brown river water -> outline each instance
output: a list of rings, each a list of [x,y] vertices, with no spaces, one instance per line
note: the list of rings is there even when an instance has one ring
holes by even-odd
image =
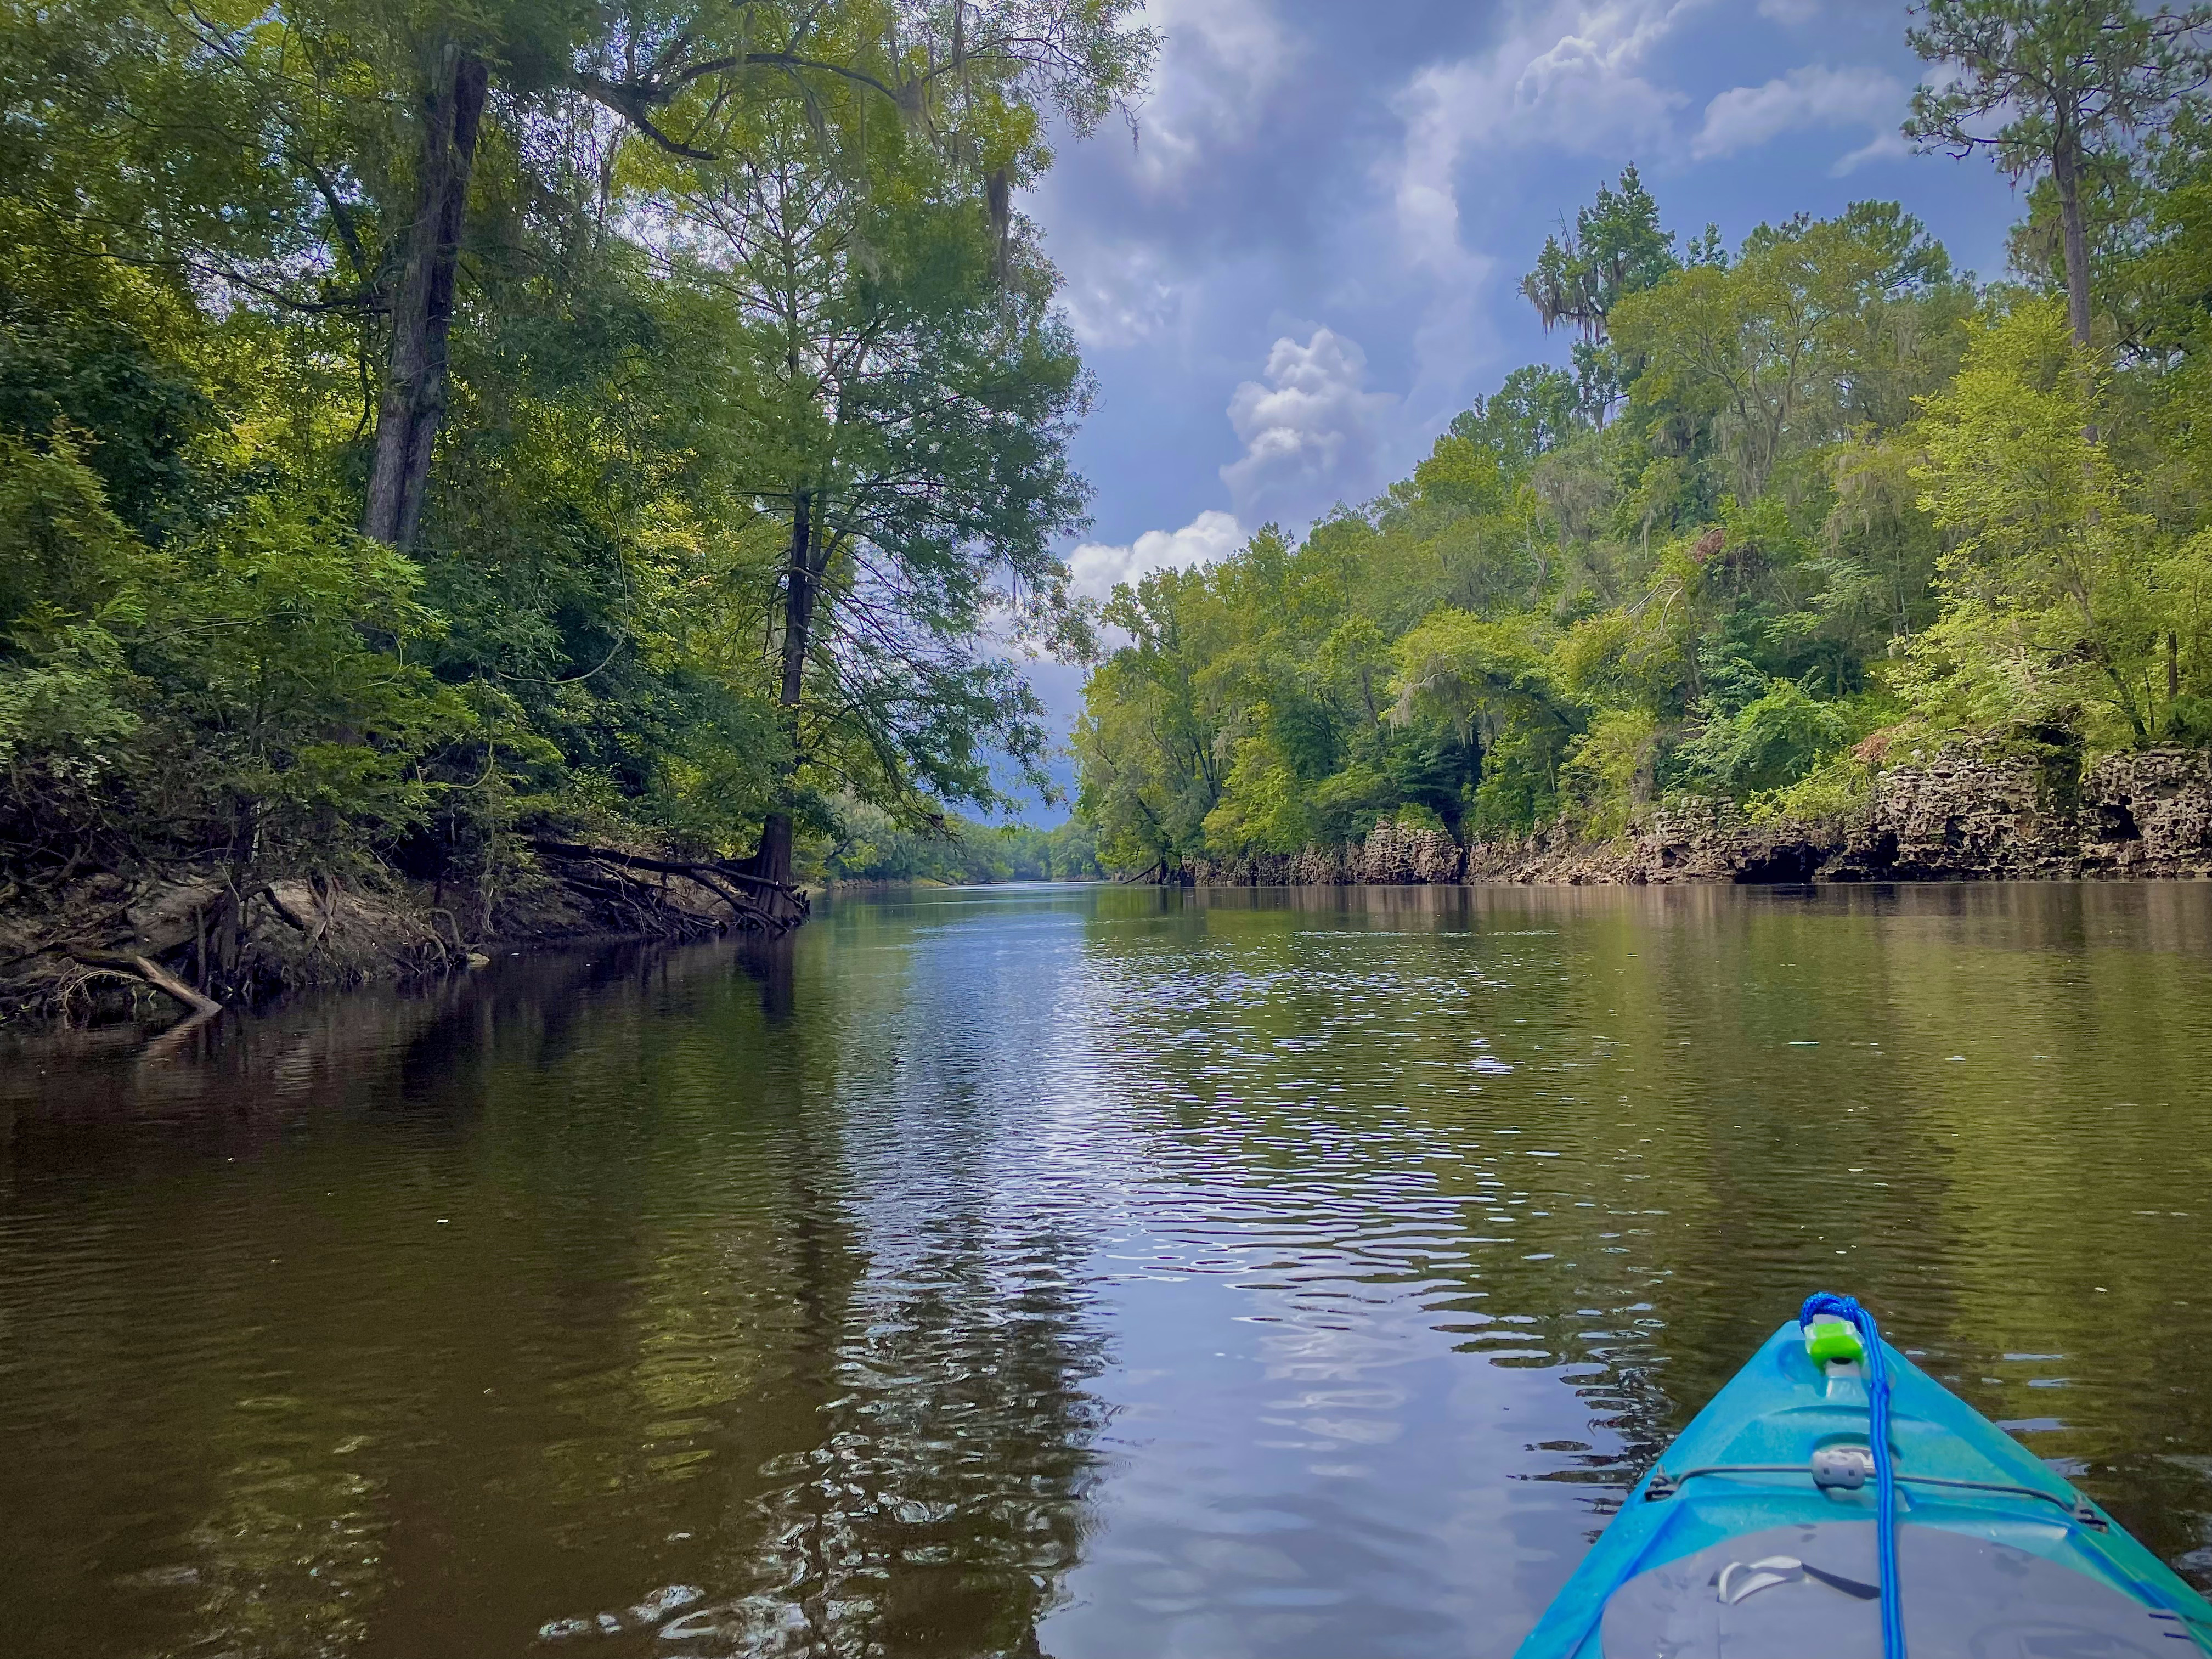
[[[782,945],[514,959],[450,984],[304,1001],[150,1048],[116,1033],[0,1054],[0,1651],[105,1659],[704,1659],[718,1655],[1414,1656],[1509,1654],[1641,1468],[1812,1288],[1856,1291],[1923,1364],[2077,1481],[2200,1586],[2212,1565],[2212,886],[2021,886],[1845,890],[1336,890],[1259,893],[1027,886],[831,902]]]

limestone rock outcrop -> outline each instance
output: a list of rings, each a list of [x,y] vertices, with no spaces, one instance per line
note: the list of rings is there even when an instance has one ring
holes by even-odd
[[[1576,884],[2164,878],[2212,878],[2212,750],[2165,748],[2105,757],[2084,775],[2076,753],[2046,744],[1971,739],[1899,757],[1881,775],[1864,819],[1843,824],[1754,823],[1730,802],[1670,803],[1615,840],[1592,843],[1558,830],[1461,848],[1443,831],[1389,821],[1376,825],[1364,843],[1229,860],[1193,860],[1184,878],[1200,885],[1400,884],[1498,882]]]
[[[1199,886],[1454,884],[1462,879],[1465,854],[1446,831],[1386,820],[1376,824],[1364,842],[1344,847],[1309,846],[1294,854],[1256,854],[1237,859],[1191,860],[1187,878]]]

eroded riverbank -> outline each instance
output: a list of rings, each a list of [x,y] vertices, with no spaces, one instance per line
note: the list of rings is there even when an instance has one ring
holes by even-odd
[[[544,840],[513,856],[503,882],[454,888],[388,872],[340,875],[318,870],[282,879],[247,874],[227,861],[94,866],[30,893],[11,889],[0,903],[0,1022],[201,1018],[289,993],[436,977],[489,965],[495,957],[633,943],[683,944],[738,933],[778,934],[804,923],[811,902],[800,888],[755,877],[737,862],[679,860],[664,853]]]

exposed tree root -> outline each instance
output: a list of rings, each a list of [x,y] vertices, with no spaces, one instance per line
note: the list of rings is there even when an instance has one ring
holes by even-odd
[[[228,1005],[254,1002],[283,991],[453,971],[510,949],[630,938],[696,943],[736,931],[775,939],[806,919],[809,901],[798,889],[718,861],[686,860],[549,839],[533,844],[538,862],[449,909],[444,889],[372,869],[243,882],[227,860],[114,867],[85,861],[35,886],[0,888],[0,1018],[90,1021],[153,1018],[166,1000],[198,1024]]]
[[[532,842],[533,850],[546,859],[599,866],[604,876],[617,876],[617,872],[640,870],[691,881],[723,902],[738,927],[778,934],[798,926],[809,915],[810,902],[798,887],[749,872],[728,861],[707,862],[667,859],[578,843],[544,840]]]

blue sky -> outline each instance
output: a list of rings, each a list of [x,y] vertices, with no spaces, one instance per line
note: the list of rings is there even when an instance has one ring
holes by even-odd
[[[1565,360],[1566,339],[1546,335],[1516,287],[1550,231],[1632,161],[1670,227],[1686,236],[1715,222],[1731,245],[1758,222],[1870,198],[1899,200],[1924,220],[1963,266],[1995,276],[2018,200],[1987,162],[1910,155],[1897,128],[1923,66],[1905,46],[1903,0],[1149,0],[1164,49],[1134,137],[1117,125],[1061,147],[1056,166],[1019,205],[1041,228],[1099,392],[1075,458],[1097,489],[1091,532],[1068,549],[1080,588],[1097,593],[1147,568],[1220,556],[1270,519],[1297,531],[1338,501],[1364,500],[1411,469],[1452,416],[1522,362]],[[1042,664],[1033,673],[1063,730],[1079,704],[1079,672]]]

